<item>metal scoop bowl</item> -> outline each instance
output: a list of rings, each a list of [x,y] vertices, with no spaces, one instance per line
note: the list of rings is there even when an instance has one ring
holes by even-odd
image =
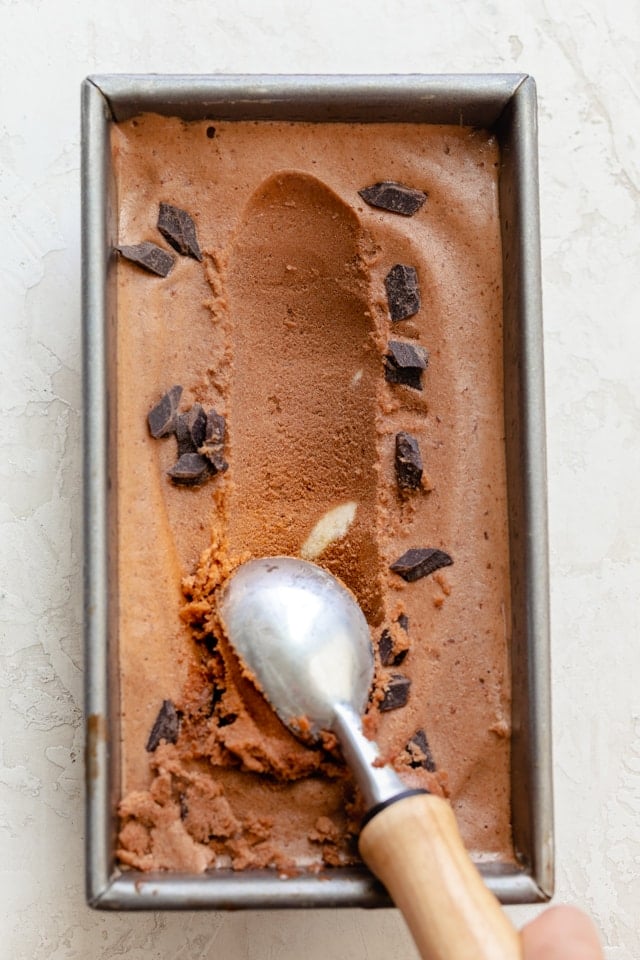
[[[352,593],[333,576],[313,563],[289,557],[255,559],[239,567],[223,588],[218,603],[218,615],[228,638],[239,658],[280,719],[298,736],[318,738],[322,730],[334,732],[362,793],[368,810],[359,839],[360,853],[372,872],[381,879],[406,919],[422,957],[439,960],[515,960],[521,956],[520,938],[477,872],[462,843],[451,808],[445,800],[423,790],[407,789],[392,767],[380,764],[378,746],[363,735],[361,720],[373,681],[374,661],[368,625]]]

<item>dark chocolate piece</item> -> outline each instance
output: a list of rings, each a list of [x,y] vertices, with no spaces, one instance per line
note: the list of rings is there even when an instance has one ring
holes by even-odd
[[[205,446],[200,449],[205,450],[204,456],[208,459],[211,470],[211,475],[213,476],[217,473],[223,473],[229,469],[229,465],[220,451],[216,450],[207,450]]]
[[[190,256],[201,262],[202,256],[197,239],[195,225],[193,219],[186,211],[166,203],[160,203],[157,226],[170,245],[181,255]]]
[[[126,259],[161,277],[166,277],[172,269],[176,258],[160,247],[150,242],[143,242],[136,245],[125,245],[117,246],[116,250]]]
[[[402,613],[398,617],[397,621],[401,628],[406,632],[408,632],[409,624],[409,619],[406,614]]]
[[[213,408],[206,414],[206,419],[205,442],[210,443],[224,444],[225,436],[225,418],[219,414]]]
[[[204,442],[207,420],[203,407],[200,403],[194,403],[188,412],[178,416],[176,424],[176,435],[178,443],[178,458],[188,453],[197,453],[200,446]]]
[[[384,629],[379,639],[378,648],[381,662],[383,666],[388,666],[392,665],[394,656],[393,651],[393,642],[390,631],[388,629]]]
[[[423,470],[422,460],[417,439],[405,432],[398,432],[396,436],[395,451],[395,468],[398,487],[403,490],[411,490],[420,488]]]
[[[221,452],[217,450],[208,450],[206,446],[201,449],[209,464],[211,475],[224,472],[228,469],[228,463]]]
[[[204,441],[207,424],[207,417],[201,403],[194,403],[186,415],[188,423],[188,427],[191,434],[192,441],[196,449],[200,447]]]
[[[380,705],[380,711],[385,712],[397,709],[405,706],[408,700],[411,683],[410,679],[401,674],[393,674],[385,690],[384,697]]]
[[[180,414],[176,419],[176,427],[175,431],[178,447],[178,458],[188,453],[198,453],[193,444],[188,422],[185,414]]]
[[[197,451],[207,458],[211,465],[213,473],[223,472],[228,468],[228,464],[224,457],[225,418],[212,409],[206,414],[206,426],[204,439]]]
[[[198,453],[188,452],[181,455],[176,463],[167,473],[173,482],[177,484],[188,485],[196,485],[202,483],[212,475],[209,461]]]
[[[385,628],[382,632],[378,644],[378,648],[381,662],[383,666],[399,666],[404,660],[408,652],[407,648],[396,651],[391,632]]]
[[[181,385],[174,385],[151,410],[148,415],[148,424],[151,435],[155,438],[164,438],[176,432],[177,412],[183,389]]]
[[[408,582],[414,582],[432,573],[441,568],[452,564],[454,560],[446,553],[436,548],[412,548],[407,551],[391,565],[390,569]]]
[[[427,198],[427,194],[421,191],[393,181],[382,181],[358,191],[360,196],[371,206],[407,216],[412,216],[419,210]]]
[[[164,700],[150,733],[146,746],[147,752],[154,752],[157,748],[162,740],[173,744],[177,742],[179,731],[180,720],[179,715],[172,701],[170,700]]]
[[[427,770],[432,773],[436,771],[436,766],[424,729],[419,729],[409,741],[407,745],[407,750],[411,756],[410,765],[413,768],[422,768]]]
[[[417,273],[414,267],[396,263],[391,269],[384,280],[389,308],[392,321],[397,322],[408,318],[414,315],[419,311],[421,303]]]
[[[428,351],[421,346],[401,341],[389,341],[388,345],[389,353],[385,355],[385,379],[391,383],[405,385],[417,390],[422,390],[422,372],[427,368],[428,360]]]

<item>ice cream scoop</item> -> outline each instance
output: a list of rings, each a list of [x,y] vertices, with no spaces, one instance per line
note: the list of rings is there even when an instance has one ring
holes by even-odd
[[[391,766],[379,763],[379,748],[363,734],[361,720],[373,681],[374,661],[368,624],[352,593],[327,571],[310,562],[289,557],[272,557],[249,561],[237,569],[222,590],[217,610],[226,634],[244,666],[282,721],[299,737],[317,739],[323,730],[335,733],[368,807],[358,844],[363,860],[384,884],[407,921],[422,957],[434,960],[514,960],[521,957],[520,938],[480,876],[464,848],[451,807],[446,801],[423,790],[407,789]]]

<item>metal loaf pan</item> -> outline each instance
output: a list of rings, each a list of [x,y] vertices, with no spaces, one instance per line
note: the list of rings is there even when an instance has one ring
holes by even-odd
[[[218,871],[200,876],[120,872],[114,858],[120,763],[117,652],[112,539],[116,520],[109,492],[114,469],[114,413],[109,390],[116,309],[110,250],[116,238],[117,213],[110,164],[109,125],[146,111],[192,119],[343,121],[400,121],[470,125],[492,129],[501,143],[500,197],[504,279],[504,371],[513,625],[512,630],[512,827],[520,868],[497,863],[481,865],[486,882],[504,904],[544,901],[552,894],[553,870],[546,485],[535,82],[528,75],[517,75],[305,76],[96,76],[85,79],[82,90],[83,281],[85,486],[84,509],[87,754],[87,900],[92,906],[105,909],[154,909],[390,906],[386,893],[364,868],[280,880],[275,873]]]

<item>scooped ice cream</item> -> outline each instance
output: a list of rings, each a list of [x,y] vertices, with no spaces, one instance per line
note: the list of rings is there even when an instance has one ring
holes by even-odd
[[[118,195],[117,422],[118,600],[123,760],[120,861],[141,869],[275,868],[285,873],[353,862],[360,800],[331,737],[316,749],[299,742],[283,727],[239,667],[216,622],[216,590],[236,564],[251,556],[286,554],[306,557],[328,568],[354,591],[369,622],[378,665],[366,725],[407,783],[450,794],[465,840],[477,859],[512,860],[509,791],[509,583],[502,377],[501,253],[497,190],[498,145],[485,131],[415,124],[193,123],[147,115],[113,126],[112,145]]]

